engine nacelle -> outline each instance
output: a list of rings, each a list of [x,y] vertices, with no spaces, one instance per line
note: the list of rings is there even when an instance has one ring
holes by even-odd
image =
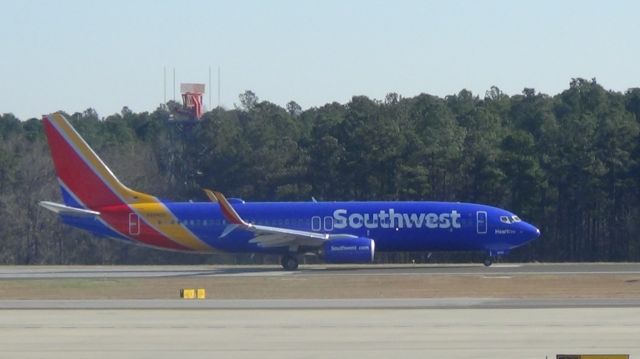
[[[336,239],[325,242],[323,248],[323,258],[326,263],[370,263],[373,261],[375,252],[375,242],[371,239],[363,237],[348,239]]]

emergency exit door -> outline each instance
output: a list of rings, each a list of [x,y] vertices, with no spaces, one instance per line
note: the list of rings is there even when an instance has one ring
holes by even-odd
[[[128,227],[130,236],[131,235],[139,235],[140,233],[140,220],[139,216],[135,213],[130,213],[129,216],[129,225]]]

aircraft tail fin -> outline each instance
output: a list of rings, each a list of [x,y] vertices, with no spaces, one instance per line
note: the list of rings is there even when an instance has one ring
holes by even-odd
[[[49,115],[43,116],[43,126],[48,142],[56,173],[62,189],[63,198],[66,205],[78,208],[94,209],[106,206],[150,202],[154,200],[153,196],[131,190],[120,182],[105,164],[64,117],[59,112]]]

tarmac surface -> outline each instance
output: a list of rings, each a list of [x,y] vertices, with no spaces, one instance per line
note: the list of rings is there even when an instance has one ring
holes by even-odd
[[[181,357],[211,358],[395,358],[553,358],[560,353],[587,354],[618,353],[640,358],[640,295],[627,297],[537,298],[485,298],[481,297],[425,298],[291,299],[217,299],[195,300],[163,299],[42,299],[16,300],[0,299],[0,357],[21,358],[150,358],[159,359]],[[466,278],[474,283],[501,278],[518,282],[537,275],[544,278],[565,278],[562,284],[597,277],[620,281],[625,278],[624,285],[634,289],[640,279],[640,264],[588,264],[497,264],[488,268],[478,265],[431,265],[303,266],[297,272],[285,272],[274,266],[77,266],[0,267],[0,281],[42,283],[98,281],[144,281],[171,280],[200,282],[203,277],[220,282],[265,281],[267,286],[291,277],[297,287],[321,280],[335,283],[334,279],[351,280],[379,281],[377,275],[395,282],[404,279],[411,281],[432,276],[449,283],[457,278]],[[238,279],[232,277],[259,277]]]
[[[640,354],[640,308],[584,308],[580,309],[422,309],[348,310],[344,309],[262,310],[0,310],[0,357],[15,358],[204,358],[428,358],[474,358],[478,359],[513,358],[554,358],[557,353],[623,353],[637,359]]]
[[[640,263],[548,263],[542,264],[495,264],[490,267],[485,267],[480,264],[427,264],[405,265],[301,265],[300,270],[293,272],[286,272],[276,265],[252,266],[94,266],[0,266],[0,279],[35,279],[58,278],[132,278],[165,277],[253,276],[349,276],[384,275],[391,276],[414,275],[456,275],[475,276],[498,275],[511,276],[529,274],[569,275],[626,274],[640,274]]]
[[[396,309],[539,309],[562,308],[633,308],[640,309],[640,299],[616,298],[575,298],[549,299],[545,298],[531,299],[505,298],[423,298],[363,299],[358,299],[210,299],[204,300],[162,299],[146,299],[62,300],[0,300],[0,310],[44,310],[48,309],[67,310],[168,310],[182,309],[195,310],[303,310],[307,309],[322,310],[346,309],[350,310],[365,309],[381,310]]]

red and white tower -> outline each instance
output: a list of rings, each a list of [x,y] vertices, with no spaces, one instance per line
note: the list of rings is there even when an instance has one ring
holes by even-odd
[[[203,95],[205,92],[205,84],[197,83],[181,83],[181,89],[183,104],[184,108],[192,114],[195,119],[200,119],[202,115],[203,111]]]

